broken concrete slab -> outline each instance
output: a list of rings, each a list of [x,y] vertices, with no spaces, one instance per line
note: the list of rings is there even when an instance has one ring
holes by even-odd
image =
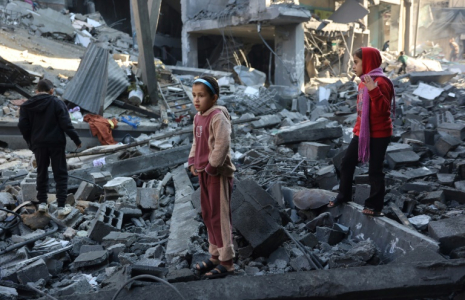
[[[465,124],[457,123],[440,123],[437,128],[437,131],[441,133],[445,133],[459,140],[465,140]]]
[[[298,152],[301,156],[311,160],[316,160],[325,159],[327,154],[331,147],[331,146],[324,144],[313,142],[304,142],[300,144],[298,148]]]
[[[25,285],[29,282],[33,282],[33,283],[41,279],[48,281],[50,276],[49,277],[49,272],[46,264],[44,260],[40,259],[20,269],[17,273],[17,278],[20,283]]]
[[[0,286],[0,291],[1,299],[4,300],[16,300],[18,297],[18,293],[16,289],[14,288],[4,286]]]
[[[109,181],[103,186],[104,190],[105,196],[106,201],[116,201],[116,208],[120,208],[124,207],[135,208],[137,207],[136,199],[137,195],[137,186],[133,178],[129,177],[116,177]]]
[[[287,240],[287,236],[284,231],[281,225],[281,218],[277,208],[277,204],[272,197],[261,188],[257,183],[252,180],[243,180],[236,183],[235,191],[234,189],[231,201],[232,223],[233,227],[240,232],[253,248],[253,255],[257,257],[260,256],[267,256],[271,253],[285,241]]]
[[[437,154],[444,157],[449,151],[453,150],[458,147],[461,143],[462,142],[458,139],[446,133],[441,133],[441,135],[434,145],[436,150]]]
[[[442,202],[440,203],[445,203],[445,194],[443,190],[439,190],[441,191],[436,191],[430,192],[422,199],[420,201],[421,203],[426,204],[432,204],[437,201]]]
[[[169,263],[175,256],[185,256],[188,252],[188,244],[191,236],[197,235],[197,229],[200,223],[194,219],[197,215],[197,212],[194,208],[191,200],[194,190],[184,167],[181,165],[173,171],[173,178],[176,191],[175,202],[171,220],[170,233],[167,244],[165,256]]]
[[[157,209],[159,204],[158,202],[160,198],[161,194],[161,189],[159,188],[138,188],[137,191],[137,196],[136,203],[143,209]]]
[[[104,237],[101,244],[107,249],[112,246],[119,244],[123,244],[127,247],[131,246],[137,239],[137,234],[126,232],[122,233],[113,231],[108,234],[108,235]]]
[[[436,221],[431,221],[428,226],[428,231],[431,237],[438,241],[440,243],[441,251],[445,254],[449,254],[453,250],[457,248],[465,246],[465,219],[461,217],[456,217],[454,218],[444,219]]]
[[[74,196],[76,200],[93,201],[98,190],[96,186],[94,184],[84,181],[79,185],[79,187]]]
[[[319,121],[315,122],[309,121],[305,121],[293,126],[281,128],[278,132],[274,133],[275,143],[279,145],[291,143],[316,141],[326,139],[333,139],[341,137],[343,135],[341,127],[326,127],[326,121]]]
[[[191,146],[190,145],[186,145],[163,151],[160,151],[111,163],[105,165],[105,170],[113,175],[113,177],[117,177],[132,176],[133,174],[159,170],[160,171],[170,167],[184,163],[188,157]],[[102,166],[96,166],[98,167],[93,167],[74,170],[69,171],[69,175],[81,178],[92,180],[91,173],[101,172]],[[81,181],[70,176],[68,183],[68,189],[78,188],[81,183]]]
[[[108,251],[106,250],[101,250],[99,251],[93,251],[81,254],[75,259],[73,263],[75,268],[81,268],[92,267],[100,265],[106,262],[108,258]]]
[[[395,169],[400,167],[409,166],[417,164],[420,159],[419,155],[412,151],[401,151],[397,152],[394,152],[386,153],[386,158],[391,169]]]
[[[226,300],[247,299],[251,300],[274,299],[320,299],[323,292],[325,297],[342,298],[349,296],[353,299],[371,299],[375,298],[392,299],[398,299],[400,295],[408,295],[414,298],[426,298],[448,296],[453,292],[462,290],[463,286],[462,280],[465,273],[465,260],[460,259],[453,261],[441,261],[400,264],[392,264],[341,269],[319,270],[300,272],[297,281],[295,273],[280,274],[269,276],[255,276],[252,281],[250,276],[233,276],[225,280],[209,280],[195,281],[188,284],[182,283],[175,283],[174,285],[186,299],[200,299],[199,295],[204,299],[211,300],[222,299]],[[136,288],[129,290],[123,289],[118,297],[130,299],[147,299],[156,295],[161,300],[171,300],[177,297],[177,293],[161,285],[152,285],[141,288]],[[116,291],[111,290],[88,294],[87,300],[102,300],[111,299]],[[82,295],[68,296],[67,300],[81,300]],[[371,278],[367,282],[366,278]]]
[[[405,226],[400,224],[395,221],[385,217],[377,217],[379,218],[368,217],[361,213],[363,206],[350,202],[335,209],[329,211],[334,216],[340,216],[339,223],[350,228],[352,232],[352,236],[360,240],[365,240],[370,239],[374,241],[376,245],[380,250],[380,258],[386,262],[392,261],[396,258],[404,255],[419,246],[423,245],[435,251],[439,250],[439,245],[435,240]]]
[[[457,73],[456,72],[448,71],[428,71],[424,72],[411,72],[409,73],[410,83],[414,85],[415,85],[419,82],[429,83],[433,83],[444,84],[450,81],[453,77],[457,75]]]
[[[276,115],[265,115],[260,117],[260,120],[254,121],[251,124],[254,129],[267,128],[273,127],[281,123],[281,119],[280,116]]]

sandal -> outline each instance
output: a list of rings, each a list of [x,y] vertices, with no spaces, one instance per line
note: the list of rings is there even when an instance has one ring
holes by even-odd
[[[346,202],[344,201],[343,201],[337,198],[333,198],[335,199],[331,200],[327,206],[329,208],[334,208],[343,204],[344,203]]]
[[[365,207],[362,211],[363,214],[374,217],[382,217],[385,215],[381,212],[377,211],[375,211],[372,209]]]
[[[211,275],[204,275],[203,278],[206,279],[210,279],[221,278],[234,274],[234,270],[230,271],[228,271],[223,265],[219,265],[211,271]]]
[[[215,268],[216,267],[215,263],[214,263],[209,259],[206,260],[196,264],[195,270],[199,273],[202,274],[206,273],[211,270]]]

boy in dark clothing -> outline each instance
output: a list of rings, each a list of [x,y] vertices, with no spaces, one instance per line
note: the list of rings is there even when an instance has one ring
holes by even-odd
[[[402,72],[406,73],[407,62],[408,58],[404,53],[405,52],[401,51],[399,56],[398,61],[402,63],[402,65],[399,70],[398,72],[399,76]]]
[[[47,212],[48,208],[47,202],[48,184],[48,168],[51,162],[52,169],[56,185],[56,193],[58,205],[58,216],[62,217],[70,213],[71,207],[65,207],[65,203],[67,196],[67,187],[68,177],[65,150],[66,142],[65,132],[72,139],[78,148],[81,147],[81,141],[71,122],[67,108],[64,102],[53,96],[54,89],[51,81],[47,80],[40,80],[37,86],[37,94],[23,104],[21,106],[18,126],[22,134],[30,149],[34,152],[37,164],[37,198],[39,202],[38,211]]]

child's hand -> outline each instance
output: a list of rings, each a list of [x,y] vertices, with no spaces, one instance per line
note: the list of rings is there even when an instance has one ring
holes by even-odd
[[[193,165],[191,166],[190,167],[190,172],[191,172],[193,176],[198,176],[198,174],[195,169]]]
[[[373,81],[374,80],[370,77],[372,76],[367,75],[364,77],[364,81],[365,85],[369,91],[370,91],[377,87],[377,83]]]

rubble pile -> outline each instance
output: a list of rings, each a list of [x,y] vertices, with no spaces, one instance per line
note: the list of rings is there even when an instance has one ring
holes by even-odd
[[[296,86],[265,85],[266,75],[254,69],[236,65],[234,75],[219,78],[221,93],[219,104],[227,107],[232,117],[233,130],[231,155],[237,168],[231,202],[235,258],[235,275],[249,277],[297,272],[401,264],[414,261],[438,261],[446,263],[452,259],[465,258],[464,226],[465,196],[465,77],[452,69],[445,70],[437,61],[429,65],[412,59],[408,74],[400,76],[394,74],[396,58],[383,52],[386,72],[392,77],[396,90],[396,109],[393,113],[394,133],[384,163],[386,177],[385,218],[372,218],[359,213],[370,192],[368,165],[359,165],[355,171],[353,202],[329,210],[326,205],[337,195],[341,163],[356,120],[357,82],[346,77],[312,78],[304,94]],[[189,91],[195,76],[169,72],[158,60],[160,105],[144,107],[143,86],[127,80],[140,75],[133,55],[109,52],[125,52],[132,46],[130,37],[106,26],[98,13],[85,16],[39,10],[36,15],[14,1],[7,6],[6,13],[16,6],[22,23],[34,34],[74,40],[88,48],[75,77],[59,76],[57,94],[86,106],[92,98],[75,92],[77,86],[86,86],[87,75],[102,72],[92,81],[103,80],[109,88],[98,85],[99,103],[91,103],[96,114],[102,106],[102,117],[127,124],[132,131],[114,145],[106,145],[68,154],[69,194],[66,203],[73,209],[65,218],[58,218],[55,195],[49,194],[49,209],[47,213],[36,211],[36,178],[34,157],[31,151],[0,148],[0,293],[14,299],[30,299],[42,293],[63,299],[76,295],[119,290],[138,275],[153,275],[173,283],[200,280],[194,265],[209,257],[207,231],[201,219],[199,180],[187,172],[186,163],[192,140],[192,105]],[[24,95],[9,90],[0,97],[2,117],[17,118]],[[58,13],[55,22],[70,23],[70,34],[38,25],[42,17]],[[76,125],[80,125],[87,114],[73,106],[70,112]],[[162,105],[169,114],[169,125],[162,122]],[[149,283],[137,280],[132,285],[146,287]],[[417,65],[438,71],[419,72]],[[324,60],[337,60],[339,56],[325,55]],[[55,183],[50,178],[50,193],[54,193]],[[136,129],[145,126],[150,128],[143,134]]]

